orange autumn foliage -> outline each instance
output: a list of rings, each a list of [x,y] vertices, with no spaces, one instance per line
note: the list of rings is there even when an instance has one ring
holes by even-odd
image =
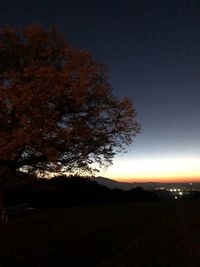
[[[34,24],[22,29],[8,27],[0,30],[0,174],[4,175],[8,172],[13,172],[24,170],[32,172],[45,171],[63,171],[90,170],[94,164],[102,166],[111,164],[113,158],[116,153],[125,149],[133,140],[140,128],[135,119],[137,112],[128,98],[120,100],[113,96],[104,65],[93,59],[90,53],[72,48],[55,28],[46,31],[39,25]]]

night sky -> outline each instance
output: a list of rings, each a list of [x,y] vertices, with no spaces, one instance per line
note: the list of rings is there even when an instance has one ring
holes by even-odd
[[[108,65],[110,81],[113,88],[113,93],[119,97],[128,96],[132,98],[138,113],[137,119],[142,127],[142,133],[136,137],[135,141],[126,154],[119,155],[115,158],[113,166],[101,175],[115,179],[151,181],[155,180],[162,181],[176,181],[180,180],[189,181],[200,180],[200,35],[200,0],[159,0],[155,1],[149,0],[103,0],[99,1],[87,0],[0,0],[0,26],[11,25],[20,27],[37,21],[46,28],[55,24],[72,46],[90,51],[95,58]]]

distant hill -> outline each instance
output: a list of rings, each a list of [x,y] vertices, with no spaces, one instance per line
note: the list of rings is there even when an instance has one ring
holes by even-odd
[[[154,189],[154,188],[159,186],[159,183],[155,183],[151,182],[146,183],[130,182],[120,182],[107,178],[99,176],[100,177],[94,177],[93,180],[100,184],[105,186],[111,189],[129,189],[137,187],[143,187],[145,189]]]
[[[91,180],[97,181],[96,182],[107,187],[111,189],[129,189],[137,187],[141,187],[146,190],[151,190],[157,188],[165,187],[166,188],[172,188],[170,187],[179,188],[177,187],[192,189],[194,190],[195,188],[199,187],[200,190],[200,183],[197,182],[193,183],[170,183],[152,182],[120,182],[107,178],[99,176],[100,177],[95,177]]]
[[[114,180],[103,177],[98,176],[100,177],[95,177],[93,180],[100,184],[112,189],[117,188],[124,188],[125,185],[123,185],[125,184]]]

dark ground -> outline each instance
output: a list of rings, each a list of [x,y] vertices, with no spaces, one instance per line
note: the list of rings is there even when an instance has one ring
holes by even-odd
[[[167,202],[143,203],[131,203],[57,208],[38,210],[31,214],[27,214],[21,217],[15,217],[6,224],[0,223],[0,267],[36,267],[40,266],[59,267],[64,266],[68,267],[85,266],[89,267],[104,266],[127,267],[125,266],[137,267],[141,266],[148,267],[200,267],[200,203],[193,201],[188,202],[178,201],[171,201]]]

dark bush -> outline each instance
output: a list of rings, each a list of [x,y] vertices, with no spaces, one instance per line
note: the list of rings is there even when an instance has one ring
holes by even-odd
[[[6,193],[6,197],[8,205],[14,205],[22,203],[29,203],[35,206],[40,207],[51,207],[71,205],[98,204],[120,202],[143,201],[158,201],[158,196],[154,192],[146,191],[140,187],[134,189],[128,190],[114,189],[110,189],[105,186],[99,184],[88,177],[72,176],[58,176],[50,179],[38,179],[33,182],[19,185],[9,189]]]

